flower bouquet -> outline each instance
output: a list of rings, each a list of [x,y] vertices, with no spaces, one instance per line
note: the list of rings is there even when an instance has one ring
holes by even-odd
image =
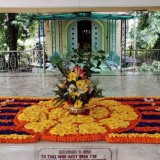
[[[86,109],[86,105],[89,101],[91,98],[101,96],[102,94],[102,89],[98,89],[97,86],[97,82],[95,81],[91,81],[90,79],[84,71],[84,70],[77,65],[76,65],[71,69],[65,70],[65,74],[62,75],[64,76],[60,79],[58,85],[57,83],[54,90],[57,95],[58,95],[58,99],[63,102],[64,101],[65,101],[71,106],[69,111],[72,113],[77,114],[82,114]]]

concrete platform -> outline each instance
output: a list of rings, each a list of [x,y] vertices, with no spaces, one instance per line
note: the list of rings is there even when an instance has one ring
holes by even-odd
[[[99,149],[99,153],[96,155],[102,155],[106,154],[108,155],[106,159],[107,160],[159,160],[160,158],[160,145],[150,144],[109,144],[105,142],[96,142],[66,143],[56,143],[40,141],[40,142],[32,144],[1,144],[0,147],[0,160],[49,160],[46,158],[39,158],[43,155],[47,155],[49,153],[48,152],[53,154],[51,155],[55,155],[54,150],[71,149],[69,150],[86,149]],[[102,149],[106,149],[106,152],[109,150],[111,152],[107,153],[106,153],[101,151]],[[50,158],[50,160],[55,160],[51,158]],[[52,152],[49,151],[52,150]]]
[[[108,155],[105,160],[160,160],[160,145],[152,144],[113,144],[107,143],[103,141],[97,142],[92,142],[70,143],[57,143],[53,142],[39,141],[41,142],[30,144],[0,144],[0,160],[56,160],[53,158],[48,159],[40,156],[44,151],[54,154],[54,149],[88,149],[92,149],[97,148],[99,151],[99,155],[104,154]],[[160,96],[160,75],[138,75],[134,74],[124,75],[118,74],[105,76],[101,74],[99,75],[95,75],[91,78],[95,79],[99,79],[99,87],[103,89],[103,95],[106,96]],[[48,73],[44,74],[40,73],[0,73],[0,96],[25,96],[52,97],[54,96],[53,89],[53,85],[57,83],[57,73]],[[106,152],[102,151],[105,147]],[[75,158],[71,158],[70,160],[75,160]],[[84,158],[80,160],[88,160]]]

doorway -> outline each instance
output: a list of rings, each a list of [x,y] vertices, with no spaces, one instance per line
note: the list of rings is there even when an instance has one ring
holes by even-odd
[[[78,21],[78,27],[77,25],[78,31],[78,48],[81,49],[87,49],[87,51],[91,51],[92,42],[92,38],[91,33],[92,35],[91,28],[92,28],[91,25],[92,27],[91,21],[87,20],[81,20],[83,21]]]
[[[84,44],[88,44],[89,45],[91,49],[90,50],[94,52],[95,52],[102,49],[102,29],[98,21],[82,20],[80,21],[72,21],[72,22],[67,28],[67,50],[70,52],[74,52],[74,50],[84,46]]]

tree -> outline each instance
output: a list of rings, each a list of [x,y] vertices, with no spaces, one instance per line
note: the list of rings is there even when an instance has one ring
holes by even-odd
[[[147,11],[143,12],[137,12],[137,13],[139,17],[137,29],[137,40],[136,38],[137,44],[137,48],[142,49],[156,49],[160,48],[160,12],[150,12]],[[130,35],[133,39],[133,29],[131,29]]]
[[[0,46],[0,50],[7,50],[8,44],[7,40],[7,36],[5,36],[9,34],[6,32],[8,32],[6,24],[6,14],[0,14],[0,43],[1,41]]]
[[[6,50],[8,46],[9,48],[9,50],[17,50],[19,46],[18,41],[19,40],[25,41],[25,40],[30,38],[34,36],[35,36],[38,24],[38,22],[32,21],[32,16],[33,18],[34,14],[23,14],[9,13],[3,14],[5,13],[1,13],[0,16],[0,50]]]
[[[36,33],[37,24],[35,23],[33,23],[32,18],[33,14],[20,14],[12,13],[8,13],[6,14],[0,14],[0,41],[1,41],[0,45],[0,49],[3,50],[7,50],[8,47],[10,51],[11,50],[16,50],[19,48],[18,39],[24,41],[29,38],[33,37]],[[18,57],[17,52],[12,52],[14,53],[10,53],[9,58],[9,68],[13,68],[13,65],[15,70],[18,66]],[[23,49],[25,48],[23,45]]]
[[[24,42],[25,42],[25,40],[29,39],[36,36],[34,35],[37,34],[38,23],[37,21],[33,21],[33,16],[35,16],[35,14],[17,14],[16,17],[17,18],[13,21],[12,22],[13,25],[18,28],[18,39]],[[25,48],[25,46],[20,46],[23,48]],[[17,47],[20,47],[18,44]]]
[[[8,22],[7,20],[8,33],[8,37],[9,49],[12,50],[17,50],[17,46],[18,34],[18,26],[14,25],[14,23],[13,23],[16,19],[16,15],[18,14],[13,13],[9,13],[7,14]]]
[[[14,22],[16,18],[16,14],[14,13],[9,13],[7,14],[8,22],[7,20],[8,34],[8,39],[9,49],[12,50],[17,50],[17,46],[18,34],[18,27],[13,24],[13,20]],[[14,69],[18,68],[18,57],[17,52],[12,52],[14,53],[10,53],[9,56],[9,68],[14,68]]]

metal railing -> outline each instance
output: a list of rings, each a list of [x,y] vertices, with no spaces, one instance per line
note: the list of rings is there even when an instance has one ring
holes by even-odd
[[[160,74],[160,49],[135,49],[137,50],[132,49],[130,50],[126,50],[126,56],[122,56],[122,65],[123,71],[127,71],[142,72],[159,72]]]
[[[19,72],[32,72],[33,67],[43,68],[45,73],[45,61],[44,51],[42,50],[25,50],[23,51],[0,51],[0,71],[7,72],[11,71],[10,72],[14,71]]]
[[[42,68],[42,72],[45,72],[46,65],[45,62],[45,54],[44,50],[27,50],[25,51],[0,51],[0,72],[34,72],[33,70],[36,68]],[[122,66],[122,71],[139,72],[153,72],[160,73],[160,49],[140,49],[132,50],[134,49],[130,50],[126,50],[126,56],[122,56],[121,64]]]

